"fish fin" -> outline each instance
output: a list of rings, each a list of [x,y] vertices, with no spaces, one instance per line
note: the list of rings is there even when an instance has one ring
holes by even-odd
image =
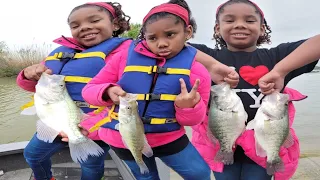
[[[256,151],[256,155],[260,157],[266,157],[267,156],[266,152],[261,146],[258,142],[256,138],[255,139],[255,145]]]
[[[212,142],[214,146],[215,144],[215,147],[218,143],[218,140],[216,139],[208,127],[207,134],[207,136],[211,143]]]
[[[124,145],[128,150],[129,148],[123,137],[122,136],[122,141]]]
[[[138,164],[139,163],[137,163],[140,169],[140,173],[143,174],[148,174],[149,172],[149,170],[145,163],[142,161],[142,162]]]
[[[145,136],[144,137],[144,146],[142,152],[145,156],[149,158],[153,156],[153,151],[149,144],[148,143],[148,142]]]
[[[251,130],[255,129],[256,123],[255,119],[252,120],[247,123],[246,130]]]
[[[285,171],[284,170],[285,168],[283,162],[279,156],[277,159],[272,162],[268,162],[268,160],[266,166],[267,174],[269,175],[273,175],[277,172]]]
[[[286,139],[283,144],[284,147],[287,148],[291,147],[294,143],[294,139],[290,131],[289,131],[288,135]]]
[[[222,152],[221,149],[220,147],[220,149],[217,153],[214,160],[218,162],[221,162],[225,165],[232,165],[234,162],[234,155],[233,151],[229,152]]]
[[[42,121],[40,120],[38,120],[36,125],[37,133],[37,137],[38,139],[43,141],[46,142],[52,143],[59,133],[59,132],[48,126]]]
[[[76,162],[80,162],[78,163],[84,162],[87,160],[89,155],[97,157],[102,155],[104,154],[104,150],[97,144],[92,140],[88,138],[86,138],[86,140],[80,143],[70,143],[69,141],[69,147],[71,156],[73,161]]]
[[[36,115],[36,110],[35,106],[31,106],[31,107],[26,108],[22,110],[20,114],[23,115]]]

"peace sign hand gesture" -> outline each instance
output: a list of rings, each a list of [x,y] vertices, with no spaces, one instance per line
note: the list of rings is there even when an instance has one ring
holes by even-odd
[[[181,89],[181,93],[176,97],[175,101],[175,105],[180,108],[193,108],[200,100],[200,95],[197,91],[200,83],[200,80],[198,79],[196,80],[194,85],[189,94],[188,91],[186,87],[185,81],[181,78],[178,80],[180,81]]]

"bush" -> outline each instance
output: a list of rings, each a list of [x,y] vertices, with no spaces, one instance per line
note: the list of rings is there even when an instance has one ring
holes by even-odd
[[[131,24],[130,26],[130,30],[125,32],[121,35],[119,36],[124,37],[136,39],[140,32],[141,26],[142,28],[141,24]]]
[[[51,50],[51,46],[44,44],[40,46],[38,45],[31,45],[23,47],[16,47],[12,49],[8,48],[4,42],[0,42],[0,77],[9,77],[17,75],[21,70],[28,66],[38,63],[44,59],[48,54]]]

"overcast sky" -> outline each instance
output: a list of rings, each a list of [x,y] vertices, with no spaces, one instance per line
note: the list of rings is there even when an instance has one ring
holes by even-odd
[[[0,16],[1,20],[0,41],[5,41],[11,46],[19,46],[38,43],[37,44],[43,43],[50,44],[52,40],[63,35],[70,36],[69,28],[66,21],[68,15],[72,8],[83,3],[88,2],[87,0],[27,0],[29,1],[19,0],[14,1],[0,0]],[[270,46],[275,46],[282,42],[287,42],[294,41],[310,37],[320,33],[320,16],[319,12],[320,4],[320,0],[309,0],[305,1],[297,0],[254,0],[261,8],[264,12],[267,20],[273,31],[271,35],[273,44]],[[214,41],[211,40],[213,30],[216,8],[225,0],[187,0],[191,8],[198,25],[198,31],[192,41],[199,43],[204,43],[210,46],[214,46]],[[165,0],[116,0],[121,3],[126,14],[131,16],[131,22],[136,23],[140,23],[148,11],[154,6],[167,1]]]

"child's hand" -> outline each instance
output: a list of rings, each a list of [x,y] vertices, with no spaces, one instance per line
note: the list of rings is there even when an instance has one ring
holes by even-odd
[[[197,91],[200,81],[199,79],[196,80],[194,85],[189,94],[186,87],[186,85],[183,79],[179,79],[181,87],[181,93],[176,97],[175,101],[175,105],[180,108],[193,108],[200,100],[200,95]]]
[[[233,69],[221,63],[219,63],[214,65],[209,69],[208,69],[210,73],[212,81],[216,84],[219,84],[225,82],[229,84],[231,88],[235,88],[238,85],[239,81],[239,74]]]
[[[122,97],[126,95],[126,92],[119,86],[111,86],[113,87],[109,87],[107,90],[107,95],[115,104],[119,104],[120,100],[119,101],[119,96],[123,96]]]
[[[41,64],[33,64],[35,65],[28,66],[28,67],[24,69],[24,75],[26,79],[31,80],[37,81],[39,80],[42,73],[45,72],[48,74],[52,74],[52,70],[48,69],[45,65]]]
[[[261,78],[259,80],[258,84],[260,88],[261,93],[266,94],[264,95],[270,94],[275,91],[279,92],[283,89],[284,85],[284,80],[285,76],[280,74],[280,73],[274,70],[271,70],[270,72],[265,75]]]
[[[65,132],[60,132],[59,135],[60,136],[62,137],[61,141],[68,142],[69,140],[67,134],[63,133]],[[85,129],[79,124],[78,127],[79,127],[81,132],[84,136],[88,136],[89,132]]]

